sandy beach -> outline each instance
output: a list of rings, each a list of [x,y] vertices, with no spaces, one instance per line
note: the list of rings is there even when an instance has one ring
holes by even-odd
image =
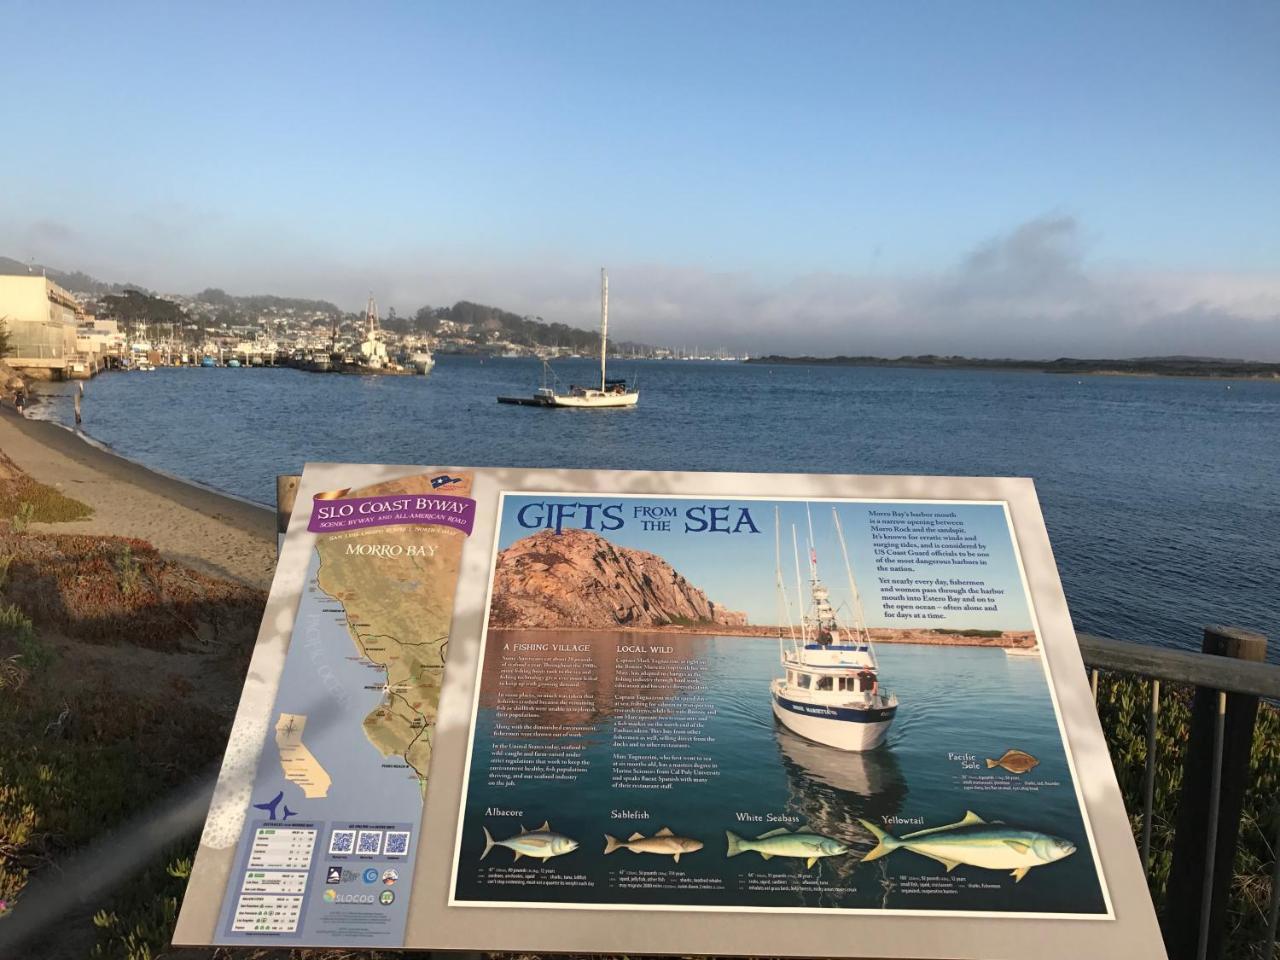
[[[163,555],[204,573],[264,590],[269,588],[274,569],[276,549],[275,518],[271,510],[164,476],[87,442],[61,426],[49,422],[25,419],[7,407],[0,409],[0,450],[28,475],[93,508],[93,516],[87,520],[54,524],[33,524],[33,531],[138,537],[151,542]]]

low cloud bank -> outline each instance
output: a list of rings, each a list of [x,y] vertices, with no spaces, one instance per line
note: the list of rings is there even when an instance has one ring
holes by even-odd
[[[1026,358],[1197,355],[1280,361],[1280,275],[1155,270],[1090,263],[1085,254],[1081,227],[1071,216],[1040,217],[978,245],[951,269],[914,275],[814,273],[778,282],[752,276],[656,263],[611,263],[611,318],[619,337],[674,347],[794,354],[931,354]],[[114,252],[134,257],[132,266],[95,254],[93,242],[70,229],[44,222],[27,230],[25,255],[69,269],[82,269],[112,280],[131,279],[155,288],[188,292],[214,285],[238,293],[272,293],[328,299],[353,309],[373,290],[381,303],[404,311],[466,299],[587,328],[599,317],[594,264],[566,260],[456,265],[446,254],[395,255],[371,266],[314,249],[282,254],[283,243],[228,266],[215,252],[175,244],[162,251],[123,248]]]

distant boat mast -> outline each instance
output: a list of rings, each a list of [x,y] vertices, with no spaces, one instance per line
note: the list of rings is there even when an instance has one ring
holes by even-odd
[[[602,267],[601,272],[602,293],[601,304],[601,384],[600,389],[602,393],[606,390],[606,368],[608,305],[608,281],[606,269]]]

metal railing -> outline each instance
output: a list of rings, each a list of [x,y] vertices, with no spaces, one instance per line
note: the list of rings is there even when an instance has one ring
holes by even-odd
[[[1228,946],[1225,927],[1260,700],[1280,700],[1280,666],[1266,663],[1267,641],[1261,634],[1230,627],[1206,626],[1201,653],[1183,652],[1080,634],[1076,634],[1097,703],[1101,671],[1122,674],[1148,687],[1139,844],[1143,866],[1151,880],[1155,789],[1159,755],[1162,684],[1190,685],[1189,719],[1173,835],[1172,858],[1160,913],[1162,931],[1170,960],[1217,960]],[[1280,903],[1280,798],[1273,797],[1270,888],[1261,938],[1253,955],[1270,960],[1275,956]]]

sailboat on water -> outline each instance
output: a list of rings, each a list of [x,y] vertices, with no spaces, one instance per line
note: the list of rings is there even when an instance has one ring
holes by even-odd
[[[796,554],[796,588],[801,608],[798,627],[792,620],[782,574],[780,533],[776,532],[776,584],[789,627],[790,644],[780,638],[780,657],[785,676],[773,679],[770,689],[774,715],[785,727],[810,740],[846,751],[869,751],[883,743],[899,706],[898,697],[881,688],[878,660],[861,612],[861,603],[837,511],[832,507],[832,520],[843,556],[852,604],[850,623],[840,622],[829,591],[819,575],[812,519],[806,504],[809,529],[809,604],[804,605],[798,545],[792,528],[793,548]]]
[[[580,408],[600,408],[633,407],[638,403],[639,395],[638,389],[623,378],[610,379],[607,374],[608,282],[607,271],[601,267],[600,383],[599,387],[572,385],[567,393],[558,393],[545,379],[546,366],[544,361],[544,383],[531,397],[497,397],[499,403],[551,407]]]

